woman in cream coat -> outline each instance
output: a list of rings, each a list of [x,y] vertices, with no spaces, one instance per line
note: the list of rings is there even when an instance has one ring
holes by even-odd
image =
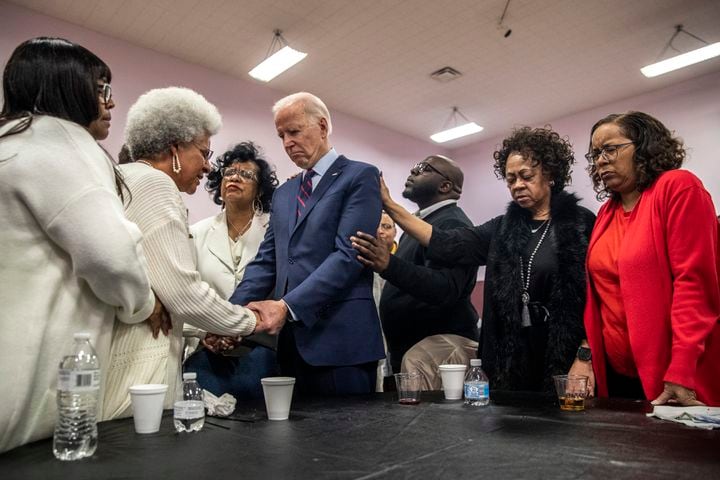
[[[58,38],[36,38],[22,43],[11,55],[4,72],[3,107],[0,116],[0,206],[0,349],[0,452],[50,436],[57,418],[56,395],[58,364],[72,349],[74,332],[88,332],[99,356],[102,378],[106,376],[114,318],[129,324],[141,322],[149,316],[155,303],[148,281],[138,227],[125,219],[116,187],[116,174],[111,161],[88,131],[89,125],[99,117],[99,103],[111,101],[102,94],[110,79],[110,70],[104,62],[83,47]],[[146,323],[138,327],[150,331]]]
[[[242,142],[220,156],[213,171],[209,173],[206,187],[213,195],[213,200],[224,208],[217,216],[204,219],[191,227],[198,258],[198,269],[203,280],[209,283],[222,296],[228,299],[242,279],[246,267],[255,257],[268,225],[270,204],[273,194],[278,183],[275,173],[252,142]],[[217,354],[222,345],[234,346],[235,342],[230,339],[211,341],[214,337],[209,335],[203,343],[205,348],[195,352],[185,363],[185,370],[198,372],[198,382],[206,389],[217,395],[229,393],[237,397],[260,397],[262,393],[260,378],[276,374],[276,359],[274,349],[247,340],[240,343],[241,347],[227,356]]]

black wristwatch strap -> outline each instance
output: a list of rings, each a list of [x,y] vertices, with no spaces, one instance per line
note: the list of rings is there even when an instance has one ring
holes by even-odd
[[[584,361],[590,361],[592,357],[591,351],[590,348],[586,347],[580,346],[577,351],[576,355],[579,360]]]

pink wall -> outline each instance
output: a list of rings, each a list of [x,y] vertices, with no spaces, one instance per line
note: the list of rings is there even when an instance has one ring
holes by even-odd
[[[684,167],[699,176],[712,196],[717,210],[720,214],[720,71],[697,78],[666,88],[546,122],[562,135],[568,137],[573,144],[577,160],[573,175],[573,183],[569,188],[583,198],[582,204],[596,212],[601,204],[597,201],[589,179],[584,169],[587,164],[583,156],[587,152],[590,129],[595,122],[608,114],[634,110],[644,111],[656,117],[683,139],[688,150],[688,156]],[[477,222],[482,222],[502,212],[510,198],[504,184],[495,178],[492,169],[492,154],[503,140],[499,137],[452,151],[453,157],[463,165],[466,177],[477,188],[464,188],[463,204],[472,219]]]
[[[0,61],[4,62],[17,44],[31,37],[45,35],[64,37],[90,48],[110,65],[113,71],[113,88],[116,105],[110,137],[104,143],[110,152],[116,153],[122,143],[122,130],[127,110],[134,100],[148,89],[173,85],[185,86],[197,90],[218,106],[224,118],[224,127],[213,140],[213,149],[219,152],[235,142],[251,139],[262,146],[283,180],[297,171],[287,158],[275,134],[270,107],[283,94],[265,86],[228,76],[49,17],[0,1]],[[717,159],[720,145],[720,71],[667,88],[547,122],[572,141],[579,159],[570,189],[577,191],[589,208],[595,212],[599,206],[584,170],[589,128],[596,120],[609,113],[637,109],[653,114],[684,138],[691,151],[687,167],[701,178],[713,196],[716,207],[720,208],[720,163]],[[497,138],[452,150],[397,133],[340,112],[333,112],[334,132],[331,140],[341,154],[375,164],[383,171],[392,192],[401,192],[409,167],[432,152],[450,154],[464,167],[466,183],[461,204],[474,222],[479,223],[503,212],[509,199],[506,188],[492,174],[492,152],[503,139]],[[202,190],[187,199],[191,222],[215,213],[217,208]]]
[[[263,148],[271,163],[275,164],[281,181],[295,173],[297,169],[287,157],[275,132],[271,111],[273,103],[285,95],[266,86],[235,78],[146,49],[13,5],[0,2],[0,61],[3,65],[15,47],[23,41],[36,36],[60,36],[80,44],[90,49],[110,65],[113,73],[113,97],[117,107],[112,111],[113,117],[110,137],[102,143],[111,153],[116,154],[123,142],[123,129],[127,111],[132,103],[148,89],[169,86],[184,86],[196,90],[217,106],[223,116],[224,125],[220,133],[212,139],[212,147],[218,154],[232,144],[245,140],[253,140]],[[371,163],[382,169],[392,191],[400,191],[410,167],[430,153],[448,153],[444,148],[378,126],[349,115],[337,112],[329,105],[333,117],[334,131],[331,139],[338,152],[351,158]],[[216,213],[218,208],[204,191],[199,190],[196,194],[185,198],[192,222]]]

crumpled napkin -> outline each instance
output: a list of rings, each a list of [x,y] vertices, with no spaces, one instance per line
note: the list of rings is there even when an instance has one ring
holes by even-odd
[[[653,408],[653,412],[647,414],[648,417],[655,416],[653,417],[684,424],[691,427],[705,429],[711,429],[720,428],[720,407],[694,406],[687,407],[677,406],[660,405]]]
[[[237,402],[236,398],[228,393],[224,393],[222,396],[218,397],[207,390],[203,390],[204,394],[204,404],[207,411],[208,415],[220,417],[228,417],[234,412]]]

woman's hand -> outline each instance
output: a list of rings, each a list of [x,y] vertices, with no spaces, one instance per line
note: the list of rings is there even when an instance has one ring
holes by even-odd
[[[414,238],[424,247],[428,246],[432,233],[432,226],[423,220],[415,216],[409,212],[401,205],[395,202],[390,196],[389,191],[381,174],[380,179],[380,191],[382,203],[385,211],[405,233]]]
[[[579,375],[588,377],[587,390],[587,398],[591,398],[594,397],[595,383],[595,379],[593,370],[592,365],[592,361],[584,361],[576,358],[571,367],[567,375]]]
[[[169,314],[157,296],[155,294],[155,305],[153,311],[147,320],[151,329],[153,337],[157,339],[161,330],[165,336],[168,336],[169,332],[172,328],[172,322]]]
[[[388,187],[384,181],[382,174],[380,176],[380,189],[381,199],[384,207],[387,212],[391,204],[395,203],[393,199],[391,198]]]
[[[240,339],[228,336],[224,336],[208,333],[201,342],[202,345],[213,353],[217,354],[221,354],[234,348],[240,343]]]
[[[669,382],[664,382],[664,390],[656,399],[651,402],[654,405],[662,405],[668,403],[676,403],[685,406],[703,406],[705,404],[697,400],[695,391],[687,388],[681,385]]]

